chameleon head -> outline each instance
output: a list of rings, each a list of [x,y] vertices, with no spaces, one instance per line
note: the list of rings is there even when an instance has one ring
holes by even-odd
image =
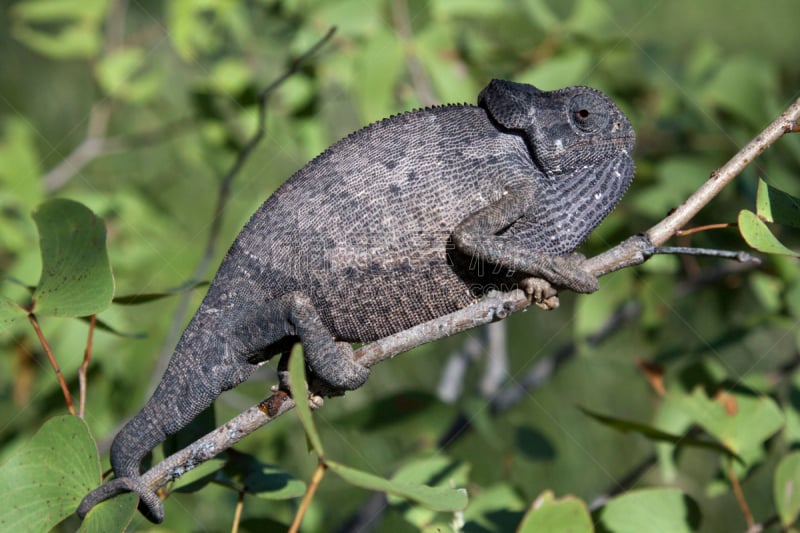
[[[635,141],[635,135],[631,124],[614,102],[605,94],[592,88],[576,86],[545,93],[530,85],[500,80],[493,80],[479,95],[479,103],[499,125],[508,129],[520,131],[525,138],[534,160],[542,171],[549,176],[566,173],[616,157],[623,153],[629,156]]]

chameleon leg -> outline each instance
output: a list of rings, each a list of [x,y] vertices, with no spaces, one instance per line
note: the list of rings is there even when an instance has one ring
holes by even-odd
[[[307,295],[297,292],[292,292],[268,303],[265,309],[257,318],[258,324],[277,325],[280,331],[268,331],[266,342],[270,344],[279,340],[278,336],[297,336],[303,346],[306,363],[315,377],[325,382],[333,390],[352,390],[362,386],[369,376],[369,369],[353,360],[353,350],[348,343],[336,341],[325,326],[311,300]],[[252,344],[256,340],[243,340]],[[254,326],[247,329],[252,331]]]

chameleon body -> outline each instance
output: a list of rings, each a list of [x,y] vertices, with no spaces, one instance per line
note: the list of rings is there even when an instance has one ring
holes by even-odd
[[[588,293],[597,289],[596,277],[580,268],[583,257],[572,252],[619,202],[633,176],[634,133],[628,120],[605,94],[582,86],[544,93],[530,85],[494,80],[481,92],[477,105],[446,105],[407,112],[375,123],[341,140],[293,175],[253,215],[228,251],[202,303],[181,338],[159,386],[142,410],[117,434],[110,452],[116,479],[88,494],[78,511],[82,517],[97,502],[124,490],[136,490],[150,519],[161,522],[164,512],[156,496],[139,482],[141,459],[166,437],[182,429],[220,394],[246,380],[261,362],[288,351],[295,342],[302,342],[309,372],[335,390],[352,390],[363,384],[370,372],[352,359],[351,342],[369,342],[467,306],[491,289],[514,289],[524,278],[541,277],[555,286]]]

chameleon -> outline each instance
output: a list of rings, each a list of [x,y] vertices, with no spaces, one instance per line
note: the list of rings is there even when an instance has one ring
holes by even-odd
[[[574,251],[619,202],[632,181],[635,134],[630,122],[607,94],[580,85],[547,92],[513,81],[493,80],[479,93],[477,105],[448,104],[413,110],[376,122],[338,141],[290,177],[250,218],[225,256],[203,300],[180,339],[158,387],[142,409],[118,432],[109,452],[115,478],[86,495],[77,512],[81,518],[98,502],[121,492],[134,491],[140,496],[140,509],[154,523],[164,520],[163,506],[155,493],[139,481],[141,461],[153,448],[193,420],[223,392],[240,384],[262,363],[279,354],[282,363],[295,342],[303,345],[308,377],[322,381],[333,393],[356,389],[366,382],[371,371],[354,360],[351,344],[373,341],[466,307],[490,291],[523,288],[529,279],[544,280],[553,287],[587,294],[598,289],[597,277],[581,267],[586,258]]]

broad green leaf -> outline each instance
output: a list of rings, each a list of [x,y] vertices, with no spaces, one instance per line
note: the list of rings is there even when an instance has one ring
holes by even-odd
[[[573,533],[594,533],[593,520],[584,501],[570,495],[557,499],[551,491],[545,491],[536,498],[517,529],[517,533],[535,533],[549,531],[563,531]]]
[[[649,425],[634,421],[617,418],[597,413],[580,406],[581,411],[604,425],[625,433],[632,431],[640,434],[651,440],[665,442],[676,445],[708,449],[716,451],[739,460],[741,460],[736,453],[722,444],[716,442],[701,440],[682,435],[671,434]]]
[[[753,212],[746,210],[741,210],[738,217],[738,222],[739,230],[743,238],[752,248],[765,253],[787,255],[800,258],[800,254],[789,249],[781,243],[777,239],[762,220]]]
[[[726,447],[749,463],[748,459],[757,456],[763,443],[783,426],[784,418],[778,406],[769,396],[743,393],[738,391],[722,392],[714,399],[709,398],[701,387],[697,387],[692,394],[679,394],[672,398],[678,407],[683,409],[693,420],[710,434],[722,442]]]
[[[21,307],[13,301],[0,295],[0,331],[10,326],[19,319],[25,318],[28,314],[26,310]]]
[[[315,426],[309,405],[307,400],[308,396],[308,392],[305,379],[305,368],[303,354],[300,347],[296,347],[291,354],[289,365],[290,383],[292,392],[296,405],[296,411],[305,431],[311,445],[320,458],[324,457],[324,449],[320,438]]]
[[[609,533],[689,533],[696,530],[699,524],[699,511],[695,502],[679,490],[670,488],[659,488],[629,491],[607,503],[600,511],[600,521]]]
[[[79,531],[82,533],[114,533],[126,531],[129,525],[137,512],[138,496],[134,493],[126,493],[111,498],[95,506],[86,516],[81,524]]]
[[[794,524],[797,519],[800,512],[800,451],[795,451],[782,458],[775,472],[774,485],[774,497],[775,503],[782,525],[786,528]]]
[[[768,185],[763,179],[759,178],[758,182],[757,197],[756,201],[757,213],[760,218],[767,221],[794,227],[800,227],[800,199]]]
[[[45,422],[29,443],[12,456],[0,469],[0,493],[2,497],[0,508],[0,531],[47,531],[68,516],[73,514],[83,497],[100,483],[100,466],[96,447],[85,422],[75,416],[68,415],[53,418]]]
[[[110,305],[113,296],[114,284],[105,245],[105,222],[80,203],[64,199],[54,199],[43,203],[33,215],[39,231],[42,260],[42,274],[38,285],[32,297],[34,314],[53,316],[84,316],[98,313]]]
[[[462,510],[468,505],[467,492],[463,489],[455,489],[434,487],[398,481],[391,481],[375,475],[351,468],[335,462],[326,461],[328,468],[349,483],[369,490],[378,491],[399,496],[417,503],[433,510],[445,512],[450,512]]]

